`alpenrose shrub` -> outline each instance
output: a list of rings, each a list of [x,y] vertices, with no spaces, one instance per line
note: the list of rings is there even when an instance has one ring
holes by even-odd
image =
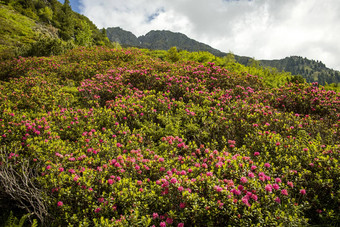
[[[312,224],[334,224],[339,222],[339,169],[340,133],[339,129],[340,97],[337,93],[324,91],[320,86],[288,84],[284,87],[271,89],[258,77],[241,72],[230,72],[211,63],[204,66],[194,62],[182,62],[170,63],[151,58],[134,49],[112,50],[101,47],[73,50],[64,55],[46,58],[21,58],[1,63],[3,81],[0,85],[1,170],[0,195],[13,196],[13,204],[27,203],[26,212],[35,212],[40,220],[57,226],[74,225],[91,226],[95,225],[112,226],[273,226],[298,226]],[[5,177],[10,168],[18,178],[15,189],[28,191],[32,185],[40,192],[32,201],[39,201],[40,207],[29,203],[4,186],[11,180]],[[32,179],[28,185],[20,181],[20,176],[26,176],[23,166],[29,163]]]

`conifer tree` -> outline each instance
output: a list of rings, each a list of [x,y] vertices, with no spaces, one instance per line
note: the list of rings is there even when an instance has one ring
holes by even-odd
[[[77,33],[75,38],[76,40],[76,44],[83,46],[90,46],[92,43],[92,31],[89,25],[89,24],[84,21],[81,21],[81,25],[80,28],[77,29]]]
[[[63,3],[62,9],[60,21],[61,28],[60,33],[61,38],[65,40],[69,40],[73,38],[74,32],[73,13],[70,5],[70,1],[69,0],[65,0],[64,5]]]

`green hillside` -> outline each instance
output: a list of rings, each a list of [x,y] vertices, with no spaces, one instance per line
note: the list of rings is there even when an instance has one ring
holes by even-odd
[[[0,36],[0,59],[6,59],[15,56],[31,56],[29,55],[43,56],[62,53],[77,46],[107,45],[111,45],[105,34],[100,31],[88,18],[73,11],[70,6],[68,1],[62,4],[56,0],[29,0],[25,1],[17,0],[8,0],[4,1],[0,1],[0,23],[1,27]]]
[[[6,5],[0,4],[0,28],[1,26],[0,35],[0,53],[1,58],[9,58],[14,54],[18,47],[25,45],[30,44],[37,40],[39,36],[38,31],[38,27],[34,20],[27,17],[21,14],[15,10],[10,7]]]

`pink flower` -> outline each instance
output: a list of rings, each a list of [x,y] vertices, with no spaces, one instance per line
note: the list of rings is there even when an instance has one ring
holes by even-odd
[[[176,178],[172,178],[170,182],[173,184],[176,184],[178,182]]]
[[[107,181],[109,185],[112,185],[114,183],[113,179],[108,179],[108,181]]]
[[[288,191],[286,189],[282,189],[281,192],[282,195],[286,195],[287,196],[288,195]]]
[[[301,189],[300,192],[303,196],[304,195],[306,194],[306,190],[305,189]]]
[[[251,169],[252,171],[256,169],[258,167],[254,165],[250,167],[252,168]]]
[[[274,184],[272,185],[275,190],[279,190],[279,188],[280,188],[278,184]]]
[[[277,183],[281,183],[282,182],[280,178],[276,178],[275,181]]]
[[[75,172],[75,170],[73,169],[69,169],[68,172],[74,174]]]
[[[215,185],[214,188],[217,192],[220,192],[224,189],[222,187]]]
[[[96,213],[99,213],[101,210],[101,208],[97,208],[93,211]]]
[[[241,185],[239,185],[238,188],[238,190],[243,191],[244,187]]]
[[[48,170],[51,169],[51,165],[49,165],[45,168]]]
[[[261,154],[258,152],[254,152],[254,156],[259,156]]]
[[[180,208],[183,209],[187,206],[186,205],[185,203],[180,203]]]
[[[157,219],[159,217],[158,213],[153,213],[153,219]]]
[[[57,206],[59,207],[63,206],[63,202],[62,201],[58,201]]]
[[[166,221],[166,223],[171,224],[173,223],[173,219],[169,218],[167,218]]]
[[[269,184],[268,184],[265,186],[265,190],[269,192],[272,192],[272,186]]]
[[[161,222],[160,225],[160,227],[166,227],[166,223],[165,222]]]
[[[231,192],[235,195],[240,195],[241,193],[241,191],[236,189],[233,189],[229,191]]]
[[[184,223],[180,223],[176,226],[179,227],[184,227]]]
[[[269,163],[265,163],[265,165],[264,166],[268,168],[270,168],[271,165]]]
[[[240,181],[242,182],[240,183],[247,183],[247,181],[248,181],[246,177],[241,177]]]
[[[207,172],[206,175],[209,176],[213,176],[213,173],[211,172]]]
[[[294,187],[293,183],[289,181],[288,180],[287,185],[290,186],[292,189]]]
[[[256,201],[258,200],[258,199],[257,195],[253,194],[252,193],[251,198]]]
[[[255,177],[253,173],[251,172],[249,172],[248,175],[248,177],[253,178]]]
[[[181,185],[179,188],[178,186],[178,191],[183,191],[184,189]]]
[[[281,201],[279,197],[276,197],[274,201],[278,203],[282,202]]]

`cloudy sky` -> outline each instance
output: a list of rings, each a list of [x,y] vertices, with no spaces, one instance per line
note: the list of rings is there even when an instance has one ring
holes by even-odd
[[[340,0],[334,0],[71,0],[72,8],[88,17],[100,28],[119,27],[132,32],[138,36],[143,35],[152,30],[169,30],[183,33],[192,38],[209,45],[224,52],[232,52],[239,55],[249,56],[258,59],[279,59],[288,56],[297,55],[321,61],[331,68],[340,70]]]

